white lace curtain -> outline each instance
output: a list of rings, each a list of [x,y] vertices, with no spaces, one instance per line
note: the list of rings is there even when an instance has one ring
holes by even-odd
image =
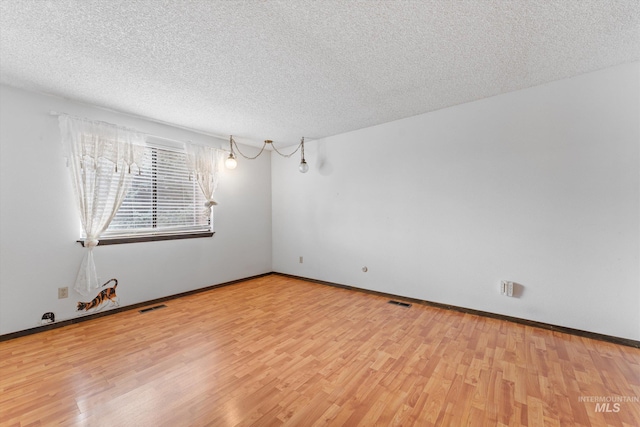
[[[213,197],[218,185],[220,167],[222,160],[223,151],[210,147],[188,143],[186,144],[187,162],[187,166],[191,175],[195,178],[206,200],[205,204],[206,212],[210,216],[212,206],[217,204]]]
[[[87,250],[76,278],[74,289],[83,295],[89,295],[92,290],[99,287],[93,256],[93,248],[98,245],[100,235],[106,230],[122,203],[130,186],[133,173],[138,173],[143,161],[145,138],[144,134],[139,133],[102,122],[95,122],[60,114],[59,121],[61,135],[69,165],[78,208],[83,229],[86,235],[84,246]]]

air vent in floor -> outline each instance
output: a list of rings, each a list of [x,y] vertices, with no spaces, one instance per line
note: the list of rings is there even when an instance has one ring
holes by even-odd
[[[160,305],[143,309],[138,312],[140,313],[146,313],[155,310],[167,307],[167,306],[163,304],[161,305]]]
[[[397,305],[408,308],[411,307],[411,304],[403,302],[392,300],[391,300],[387,303]]]

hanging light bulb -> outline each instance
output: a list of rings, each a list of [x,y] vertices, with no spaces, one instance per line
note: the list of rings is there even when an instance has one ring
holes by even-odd
[[[237,166],[237,162],[233,149],[233,138],[231,134],[230,137],[230,153],[228,157],[225,161],[225,166],[226,168],[231,170],[236,168]]]
[[[307,163],[303,158],[299,166],[299,171],[302,173],[306,173],[309,169],[309,167]]]
[[[231,153],[230,153],[228,158],[225,161],[225,167],[228,169],[235,169],[237,166],[237,161],[235,156],[233,152]]]
[[[309,169],[309,167],[305,159],[304,154],[304,137],[302,137],[301,142],[301,161],[299,165],[299,171],[302,173],[306,173]]]

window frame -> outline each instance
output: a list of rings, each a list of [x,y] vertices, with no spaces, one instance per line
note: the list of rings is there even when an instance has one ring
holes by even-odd
[[[175,240],[212,237],[215,233],[214,229],[213,212],[213,206],[209,220],[209,231],[197,231],[187,232],[171,231],[142,233],[137,235],[122,233],[110,236],[100,236],[98,246],[144,242]],[[180,142],[168,139],[152,136],[147,136],[146,141],[146,145],[150,150],[158,149],[175,152],[186,155],[186,150],[184,144]],[[76,241],[84,247],[85,243],[86,237],[82,237]],[[153,186],[156,187],[155,178],[152,178]],[[193,181],[197,191],[200,191],[197,184]],[[156,215],[155,206],[154,208],[154,218]],[[157,204],[155,198],[153,204]],[[157,166],[152,167],[153,171]]]

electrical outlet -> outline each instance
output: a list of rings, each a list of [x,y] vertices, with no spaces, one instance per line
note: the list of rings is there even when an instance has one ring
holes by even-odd
[[[61,299],[68,298],[68,287],[61,287],[63,288],[58,288],[58,299]]]
[[[513,296],[513,291],[514,283],[511,281],[501,281],[500,287],[500,291],[501,295],[509,296]]]

